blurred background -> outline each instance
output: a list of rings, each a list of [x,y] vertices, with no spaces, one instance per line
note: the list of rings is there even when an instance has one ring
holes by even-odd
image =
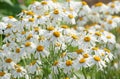
[[[4,16],[6,16],[11,15],[15,17],[17,14],[21,12],[21,10],[26,9],[28,5],[35,1],[43,1],[41,0],[0,0],[0,19]],[[86,1],[90,6],[96,3],[101,1],[105,3],[107,3],[113,0],[83,0]],[[65,1],[63,0],[58,0],[61,1]],[[80,1],[82,0],[78,0],[76,1]]]

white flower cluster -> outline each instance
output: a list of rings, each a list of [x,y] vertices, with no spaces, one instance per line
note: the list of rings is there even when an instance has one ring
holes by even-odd
[[[90,8],[87,4],[87,3],[83,1],[77,2],[69,0],[67,0],[63,3],[59,3],[54,0],[46,0],[39,2],[35,2],[28,7],[28,10],[23,10],[19,15],[19,20],[15,19],[13,16],[3,17],[2,22],[0,22],[0,34],[3,34],[5,37],[3,41],[4,43],[2,47],[2,51],[0,53],[0,79],[22,78],[29,79],[35,79],[34,77],[36,76],[43,79],[58,79],[68,77],[70,78],[72,74],[78,71],[82,71],[85,68],[96,66],[97,70],[103,70],[103,67],[106,67],[106,63],[108,63],[112,60],[114,56],[111,52],[112,49],[114,49],[116,43],[115,38],[115,36],[109,32],[104,30],[110,30],[120,25],[120,17],[118,16],[114,16],[114,14],[118,14],[120,11],[120,3],[119,1],[115,1],[111,2],[106,5],[100,2],[94,5]]]

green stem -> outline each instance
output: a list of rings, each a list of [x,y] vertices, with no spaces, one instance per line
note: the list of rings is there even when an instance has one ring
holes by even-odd
[[[85,79],[87,79],[87,76],[83,67],[82,71]]]
[[[2,47],[2,34],[0,34],[0,50]]]

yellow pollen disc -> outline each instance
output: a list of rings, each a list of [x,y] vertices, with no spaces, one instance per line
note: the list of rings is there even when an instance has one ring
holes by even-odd
[[[45,16],[49,15],[49,12],[45,12],[44,15]]]
[[[82,21],[83,19],[83,17],[79,17],[79,20]]]
[[[34,36],[31,34],[29,34],[26,39],[28,40]]]
[[[57,2],[57,0],[52,0],[53,2]]]
[[[40,36],[38,40],[42,40],[41,41],[45,40],[45,37],[44,36]]]
[[[36,64],[36,59],[35,61],[33,61],[29,64],[32,66]]]
[[[71,14],[70,14],[67,16],[71,19],[73,19],[75,17]]]
[[[37,19],[39,19],[43,16],[38,15],[40,16],[37,16]]]
[[[34,31],[37,32],[39,32],[40,28],[38,27],[34,27]]]
[[[69,27],[66,25],[63,25],[60,27],[65,29]]]
[[[0,72],[0,77],[4,76],[5,74],[5,72]]]
[[[67,60],[66,62],[66,66],[71,66],[73,64],[72,60]]]
[[[111,4],[110,8],[111,6],[111,8],[115,8],[115,4]]]
[[[99,7],[103,5],[103,3],[101,2],[99,2],[94,5],[97,7]]]
[[[88,36],[87,35],[84,39],[85,42],[90,42],[91,38]]]
[[[68,77],[64,78],[67,79],[71,79]]]
[[[15,17],[12,16],[8,16],[9,19],[13,19]]]
[[[60,62],[56,61],[53,63],[53,66],[59,65],[57,64]]]
[[[62,57],[66,56],[66,52],[64,52],[61,54],[61,58]]]
[[[24,31],[21,32],[22,36],[23,35],[27,33]]]
[[[89,54],[85,53],[87,54],[83,54],[84,59],[85,58],[88,58],[89,56]]]
[[[55,44],[56,47],[60,47],[61,45],[62,44],[58,42],[56,43]]]
[[[74,10],[72,7],[68,9],[71,11],[75,11]]]
[[[34,22],[34,18],[30,18],[29,21],[30,22]]]
[[[17,68],[16,70],[19,74],[22,70],[20,68]]]
[[[37,46],[36,50],[40,52],[44,50],[44,47],[40,45],[38,46]]]
[[[66,2],[70,2],[72,0],[66,0]]]
[[[60,32],[56,31],[52,33],[54,34],[53,35],[56,37],[60,37]]]
[[[48,4],[47,1],[42,1],[41,4],[43,5],[47,5]]]
[[[54,14],[59,14],[59,10],[57,9],[55,9],[54,12]]]
[[[53,26],[50,26],[46,28],[48,29],[46,30],[51,31],[55,29]]]
[[[83,63],[87,61],[85,60],[87,59],[83,58],[79,60],[79,63]]]
[[[72,35],[73,40],[74,39],[78,39],[78,36],[74,35]]]
[[[22,10],[21,12],[26,13],[27,11],[26,10]]]
[[[8,58],[4,61],[7,63],[11,63],[12,61],[12,59],[10,58]]]
[[[104,14],[108,15],[111,13],[107,12]]]
[[[109,20],[108,23],[111,24],[114,22],[111,20]]]
[[[20,48],[16,48],[16,53],[20,53]]]
[[[100,48],[96,47],[93,47],[92,50],[98,50]]]
[[[77,50],[76,51],[77,54],[80,54],[85,51],[83,49],[79,49]]]
[[[88,4],[84,1],[82,1],[82,5],[86,5]]]
[[[98,56],[95,56],[93,57],[95,61],[100,61],[102,59]]]
[[[101,36],[102,35],[101,32],[95,32],[96,37],[97,36]]]
[[[107,39],[111,39],[113,37],[110,36],[106,36]]]
[[[31,42],[26,42],[25,45],[27,47],[31,46]]]
[[[6,28],[11,28],[12,26],[12,24],[8,24]]]
[[[104,47],[104,51],[110,53],[111,51],[109,49],[105,48]]]
[[[29,11],[25,14],[30,15],[31,15],[31,16],[35,14],[31,11]]]
[[[105,56],[105,54],[103,53],[101,53],[101,56]]]

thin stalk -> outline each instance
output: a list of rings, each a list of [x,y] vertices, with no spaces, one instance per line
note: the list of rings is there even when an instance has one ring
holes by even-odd
[[[85,79],[87,79],[87,76],[83,68],[82,71]]]

